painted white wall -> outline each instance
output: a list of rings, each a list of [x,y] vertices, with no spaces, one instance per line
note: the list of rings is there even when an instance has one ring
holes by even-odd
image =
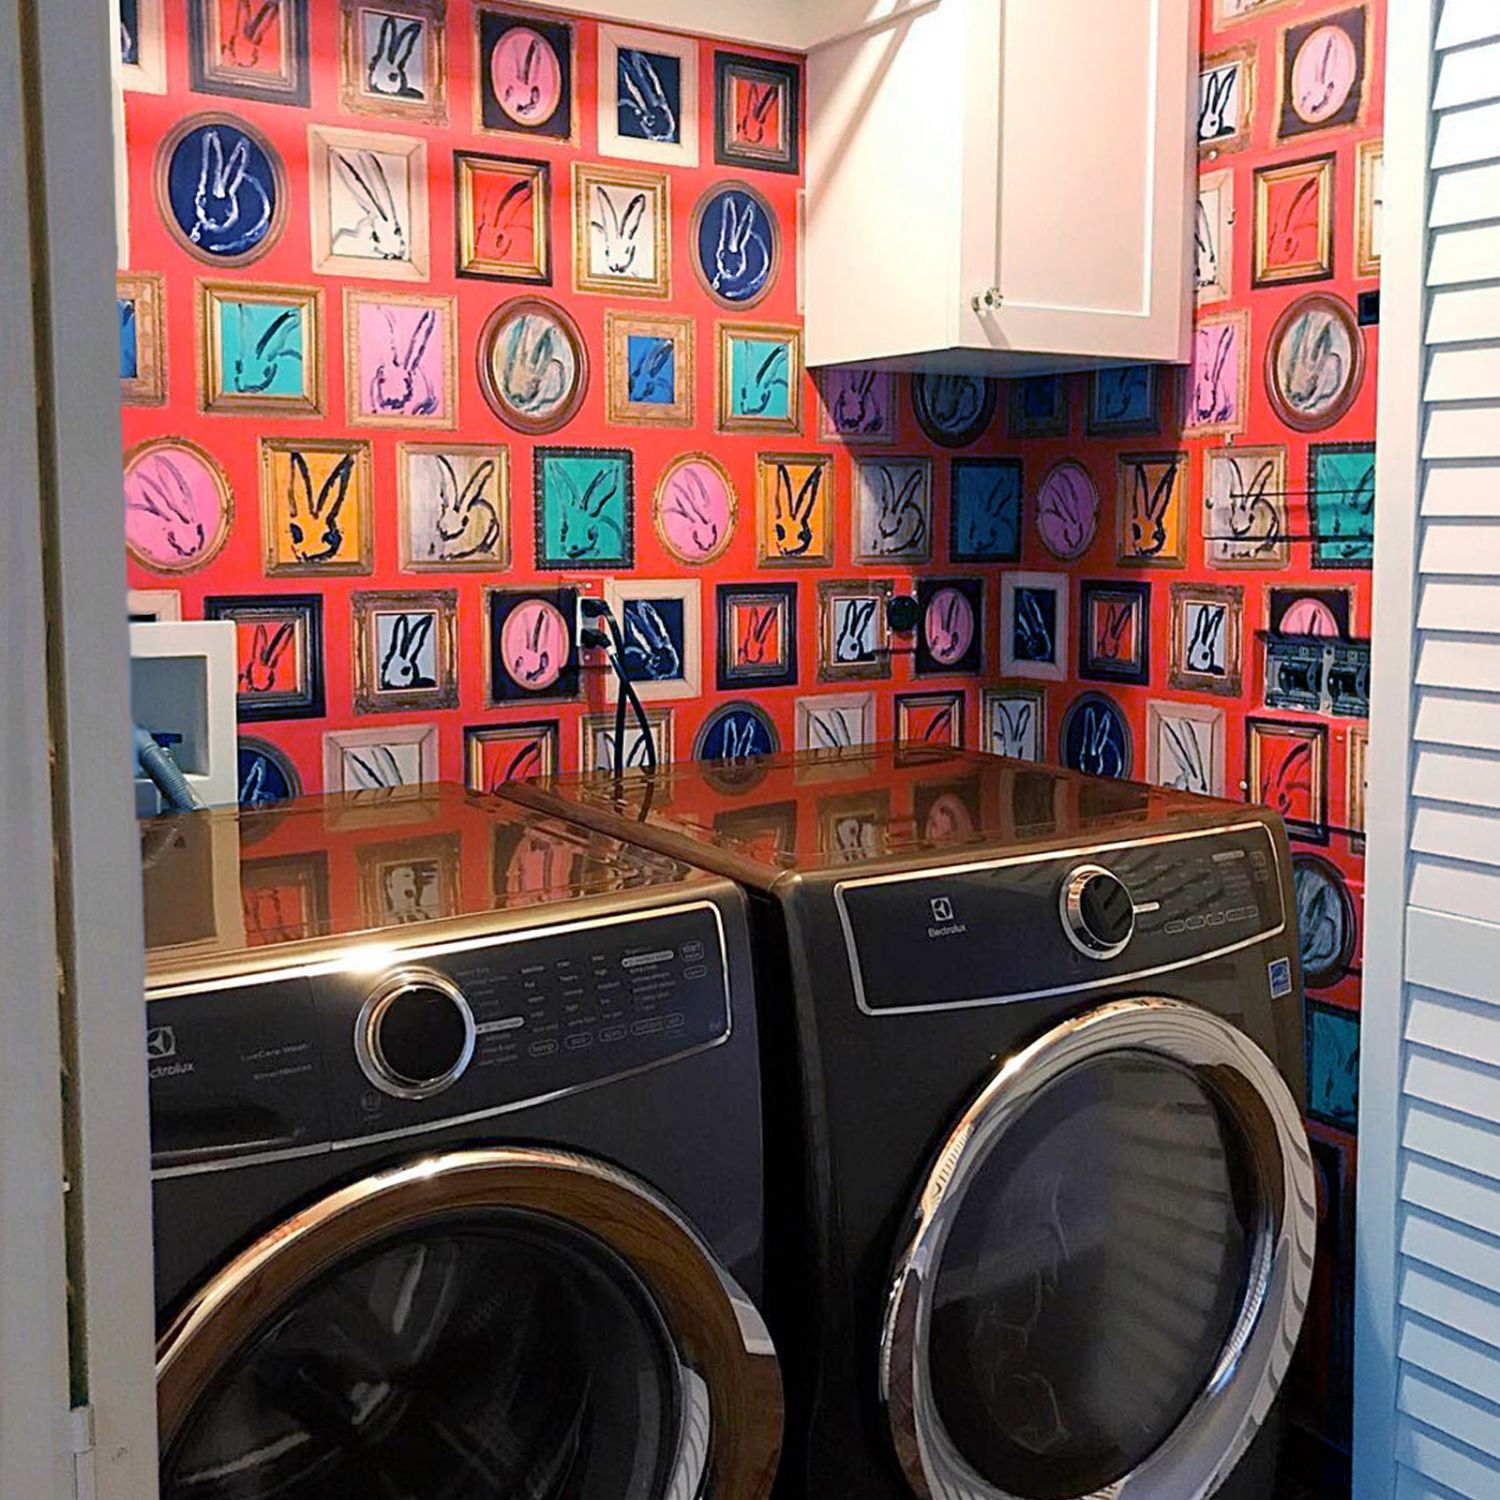
[[[1500,230],[1500,6],[1493,0],[1391,0],[1386,138],[1371,757],[1362,1040],[1355,1388],[1356,1500],[1491,1500],[1500,1494]]]

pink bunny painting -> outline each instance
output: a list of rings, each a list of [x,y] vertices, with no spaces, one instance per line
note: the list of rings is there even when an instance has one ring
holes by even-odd
[[[127,545],[133,558],[157,572],[188,572],[210,562],[227,540],[232,505],[228,483],[209,454],[181,438],[147,443],[127,456],[124,485]]]
[[[398,424],[402,426],[451,427],[455,421],[451,343],[453,312],[451,299],[433,298],[398,299],[350,291],[346,296],[354,353],[351,364],[358,377],[350,386],[350,422],[357,424]]]

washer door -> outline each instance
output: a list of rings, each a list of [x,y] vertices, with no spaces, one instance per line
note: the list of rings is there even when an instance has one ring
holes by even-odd
[[[969,1109],[939,1155],[917,1204],[915,1232],[892,1285],[881,1351],[881,1387],[900,1460],[916,1494],[936,1500],[1205,1500],[1231,1471],[1268,1414],[1296,1344],[1311,1280],[1316,1229],[1315,1179],[1298,1108],[1273,1063],[1245,1035],[1202,1009],[1162,998],[1112,1003],[1060,1026],[1008,1061]]]
[[[643,1184],[600,1163],[554,1151],[494,1149],[438,1156],[362,1180],[301,1212],[240,1254],[204,1287],[160,1340],[157,1365],[162,1500],[568,1500],[758,1500],[769,1492],[783,1429],[779,1371],[767,1331],[752,1305],[680,1216]]]

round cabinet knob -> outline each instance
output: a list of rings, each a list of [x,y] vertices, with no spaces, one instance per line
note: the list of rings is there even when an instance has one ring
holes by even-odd
[[[1129,889],[1116,875],[1098,865],[1084,865],[1075,869],[1064,883],[1060,905],[1065,934],[1076,949],[1087,957],[1102,961],[1117,957],[1127,946],[1135,932],[1135,905]]]
[[[370,1082],[387,1094],[409,1100],[425,1099],[442,1092],[461,1076],[472,1058],[476,1037],[473,1013],[461,990],[442,974],[412,969],[390,974],[371,992],[362,1007],[356,1024],[355,1051],[361,1068]]]

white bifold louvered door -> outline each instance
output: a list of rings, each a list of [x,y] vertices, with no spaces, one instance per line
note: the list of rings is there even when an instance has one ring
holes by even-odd
[[[1359,1191],[1360,1244],[1356,1342],[1356,1495],[1359,1500],[1500,1500],[1500,0],[1390,0],[1375,598],[1376,606]]]

